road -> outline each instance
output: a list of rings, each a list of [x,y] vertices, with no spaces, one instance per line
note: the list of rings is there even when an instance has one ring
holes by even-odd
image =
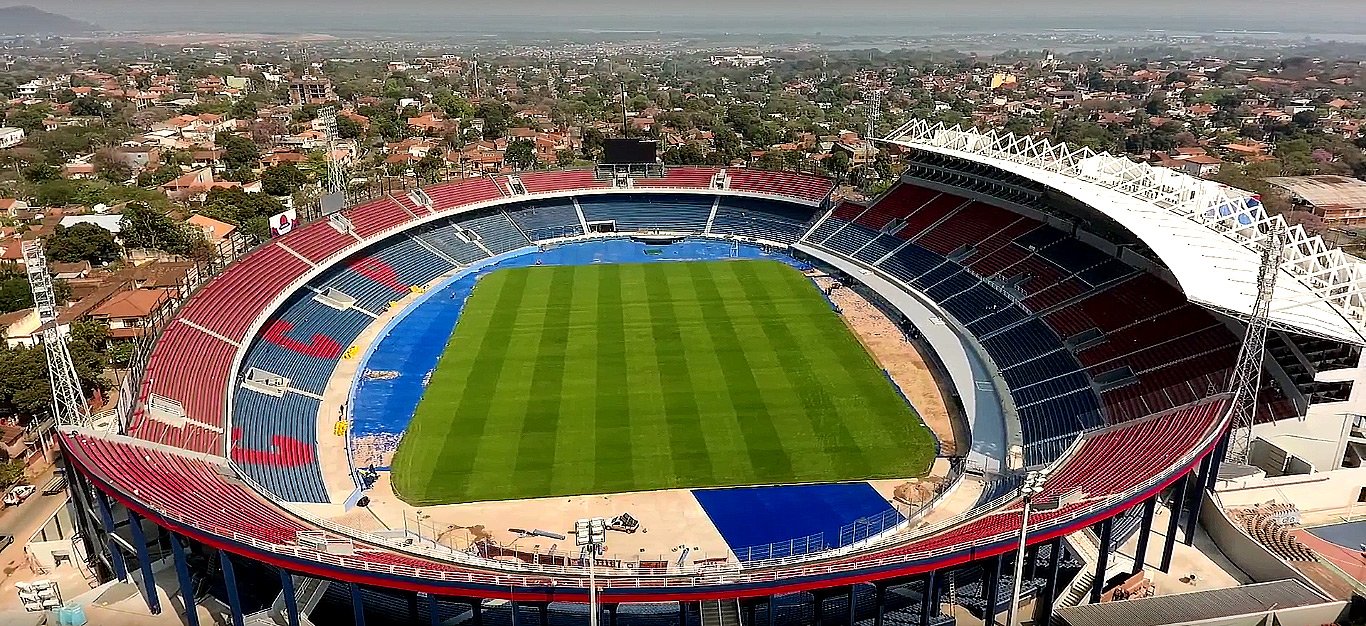
[[[18,607],[18,601],[13,589],[14,583],[45,577],[34,574],[29,568],[24,550],[24,544],[67,500],[67,492],[45,497],[39,490],[21,505],[4,508],[0,513],[0,534],[12,535],[16,542],[0,552],[0,610]],[[31,482],[41,490],[53,476],[52,471],[49,467],[32,477]]]

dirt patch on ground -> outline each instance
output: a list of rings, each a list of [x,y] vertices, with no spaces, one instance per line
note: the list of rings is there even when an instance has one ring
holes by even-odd
[[[926,360],[896,325],[883,311],[852,289],[846,288],[833,278],[823,274],[813,274],[812,277],[838,308],[847,324],[907,397],[917,412],[939,440],[941,456],[951,456],[957,454],[957,444],[949,411]]]

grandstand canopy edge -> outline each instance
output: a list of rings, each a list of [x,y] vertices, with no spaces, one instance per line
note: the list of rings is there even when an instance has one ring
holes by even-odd
[[[1005,159],[916,142],[896,140],[889,143],[983,164],[1033,180],[1090,206],[1132,233],[1149,247],[1170,270],[1190,302],[1236,317],[1246,318],[1253,309],[1257,293],[1256,283],[1260,260],[1258,254],[1241,243],[1196,221],[1095,183]],[[1366,345],[1366,321],[1354,319],[1314,292],[1300,277],[1283,269],[1277,283],[1271,314],[1272,322],[1283,329],[1358,345]]]

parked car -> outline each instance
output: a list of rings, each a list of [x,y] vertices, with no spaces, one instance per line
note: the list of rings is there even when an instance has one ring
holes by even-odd
[[[14,542],[13,535],[5,534],[0,536],[0,551],[2,551]]]
[[[3,500],[4,506],[17,506],[34,494],[37,488],[32,485],[19,485],[11,488],[4,496]]]

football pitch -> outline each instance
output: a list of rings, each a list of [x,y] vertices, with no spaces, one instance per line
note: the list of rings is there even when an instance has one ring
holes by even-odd
[[[476,283],[396,453],[391,472],[396,492],[410,504],[420,505],[678,488],[799,483],[924,475],[936,453],[932,435],[810,280],[779,261],[733,261],[525,267],[494,271]]]

